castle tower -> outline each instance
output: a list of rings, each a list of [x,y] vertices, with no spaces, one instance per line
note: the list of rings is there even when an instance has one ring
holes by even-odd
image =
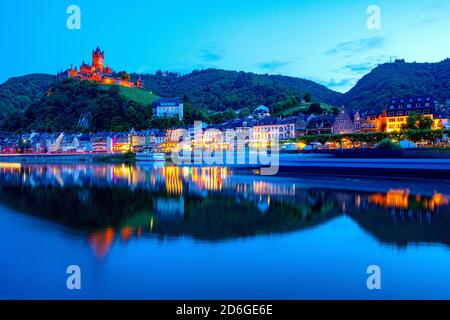
[[[93,69],[97,71],[103,72],[104,66],[104,52],[100,50],[101,49],[97,46],[96,50],[92,52],[92,63]]]

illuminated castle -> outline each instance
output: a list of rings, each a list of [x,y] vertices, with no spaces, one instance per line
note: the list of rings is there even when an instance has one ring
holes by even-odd
[[[124,73],[122,75],[113,73],[115,72],[108,66],[104,64],[104,52],[98,46],[92,53],[92,65],[87,64],[83,61],[79,69],[71,67],[65,73],[66,77],[73,78],[80,80],[86,80],[93,81],[104,84],[117,85],[134,88],[143,88],[143,86],[140,76],[136,82],[132,82],[128,74]]]

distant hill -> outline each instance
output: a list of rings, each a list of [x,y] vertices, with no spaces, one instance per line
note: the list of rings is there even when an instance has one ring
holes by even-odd
[[[24,76],[11,78],[4,83],[0,85],[0,123],[6,118],[9,113],[23,111],[34,102],[40,99],[46,91],[50,84],[56,80],[56,76],[45,74],[31,74]]]
[[[107,86],[69,85],[66,81],[62,87],[55,84],[58,90],[70,90],[66,96],[70,96],[71,100],[63,100],[64,92],[60,92],[57,96],[46,97],[48,87],[57,79],[54,75],[36,74],[12,78],[0,85],[0,124],[5,130],[20,127],[22,122],[26,127],[41,128],[74,128],[79,119],[79,111],[92,113],[95,106],[107,113],[106,109],[98,103],[106,99],[107,105],[120,114],[113,122],[113,116],[105,117],[105,124],[95,123],[97,128],[119,128],[125,125],[122,107],[133,102],[129,116],[136,110],[145,110],[142,122],[134,120],[129,123],[138,127],[146,122],[151,103],[158,97],[179,97],[189,100],[189,108],[202,112],[211,110],[228,112],[232,109],[247,108],[251,110],[262,104],[272,108],[278,115],[290,115],[305,111],[309,105],[301,105],[298,98],[303,96],[307,91],[312,97],[314,102],[320,102],[325,110],[332,111],[332,106],[344,105],[352,111],[370,109],[382,110],[392,97],[429,96],[443,102],[450,97],[450,59],[437,63],[406,63],[402,60],[380,65],[365,76],[348,93],[340,94],[314,82],[298,78],[274,75],[260,75],[251,73],[210,69],[192,72],[186,75],[164,72],[141,75],[145,87],[153,93],[136,89],[124,88],[114,89],[113,96],[114,103],[107,99]],[[23,113],[30,105],[34,116],[28,119],[34,123],[23,123]],[[35,110],[46,111],[47,119]],[[77,97],[76,87],[81,96]],[[116,104],[121,106],[116,110]],[[133,78],[139,76],[134,73]],[[51,116],[50,111],[56,113]],[[43,108],[46,103],[48,108]],[[77,109],[77,105],[83,106]]]
[[[443,102],[450,97],[450,59],[437,63],[406,63],[402,60],[398,60],[394,63],[388,63],[380,65],[374,69],[360,80],[350,91],[338,98],[335,102],[336,105],[344,105],[352,110],[361,109],[375,109],[380,110],[384,108],[392,97],[402,98],[403,97],[431,97]]]
[[[199,71],[194,71],[186,75],[181,75],[174,73],[163,72],[141,75],[145,87],[162,97],[186,97],[195,108],[204,108],[216,111],[223,111],[230,108],[235,110],[246,107],[252,110],[262,104],[270,107],[293,96],[303,97],[306,92],[310,93],[314,100],[319,102],[332,103],[342,95],[312,81],[292,77],[273,75],[261,75],[250,73],[212,69]]]
[[[154,99],[154,95],[146,97],[145,93],[139,93],[132,91],[137,89],[124,90],[117,86],[106,87],[93,82],[85,81],[80,82],[72,79],[65,79],[51,85],[49,93],[30,105],[23,115],[21,122],[22,128],[49,131],[65,130],[70,131],[83,129],[95,131],[114,131],[129,130],[132,126],[136,129],[149,128],[151,117],[151,107],[129,99],[125,96],[140,96],[140,99]],[[89,126],[81,128],[79,123],[80,119],[88,120]],[[11,130],[16,128],[6,128]]]

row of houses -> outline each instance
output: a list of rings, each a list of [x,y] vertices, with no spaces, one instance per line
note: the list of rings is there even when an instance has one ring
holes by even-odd
[[[407,98],[405,99],[392,99],[385,110],[382,111],[368,110],[364,112],[358,112],[351,114],[344,109],[346,108],[341,108],[339,113],[336,117],[326,120],[324,128],[320,133],[329,133],[340,134],[360,132],[364,133],[379,132],[388,132],[400,131],[407,124],[407,120],[410,115],[414,114],[431,119],[431,129],[435,130],[442,129],[450,130],[449,112],[448,107],[440,106],[438,102],[430,98]]]
[[[117,133],[109,132],[101,132],[89,134],[83,133],[41,133],[33,132],[29,134],[0,136],[0,152],[5,154],[21,152],[32,153],[120,153],[132,151],[139,151],[147,146],[154,146],[165,142],[166,130],[154,130],[136,131],[133,129],[129,132],[121,132]]]
[[[168,151],[185,138],[200,141],[205,145],[214,145],[218,148],[223,147],[220,143],[227,144],[237,137],[247,143],[259,144],[276,140],[285,141],[307,135],[332,134],[343,134],[359,132],[367,133],[374,132],[389,132],[400,130],[406,123],[408,116],[414,113],[431,119],[433,129],[450,129],[448,109],[442,108],[431,98],[392,99],[387,109],[381,112],[370,110],[363,112],[350,113],[342,107],[337,115],[327,114],[312,114],[308,116],[301,114],[284,118],[271,116],[268,108],[264,106],[258,107],[251,116],[242,119],[238,119],[215,125],[208,125],[203,122],[199,128],[193,125],[174,127],[167,130],[152,129],[117,133],[103,132],[89,134],[81,133],[33,133],[16,136],[0,132],[0,153],[14,153],[19,151],[38,153],[113,153],[135,151],[157,148]],[[175,104],[181,101],[167,101],[167,108],[170,103]]]
[[[203,142],[210,143],[221,141],[228,142],[236,136],[244,138],[248,142],[260,143],[267,141],[279,140],[280,141],[293,139],[306,135],[363,133],[400,131],[406,123],[409,115],[416,114],[431,119],[432,129],[450,129],[449,112],[447,108],[441,106],[431,98],[409,98],[405,99],[392,99],[386,110],[379,112],[372,110],[361,112],[349,113],[343,106],[337,115],[329,114],[312,114],[308,116],[302,114],[285,118],[271,116],[267,107],[261,106],[255,110],[258,114],[242,120],[235,120],[222,124],[201,128],[203,132]],[[169,129],[166,142],[178,143],[186,133],[192,139],[199,138],[194,136],[194,131],[201,132],[193,127],[178,127]]]

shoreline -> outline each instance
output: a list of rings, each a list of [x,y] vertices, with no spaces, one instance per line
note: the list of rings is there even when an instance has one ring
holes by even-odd
[[[12,154],[10,155],[6,154],[2,154],[0,157],[0,162],[34,163],[104,163],[125,163],[134,162],[134,154],[132,157],[128,154]]]
[[[450,158],[345,158],[329,156],[308,154],[280,154],[278,176],[321,175],[356,177],[361,177],[410,178],[445,179],[450,176]],[[147,165],[164,164],[164,162],[136,162],[134,154],[27,154],[25,155],[0,155],[0,162],[28,164],[89,164],[94,163],[99,164],[106,163]],[[244,164],[218,165],[192,164],[185,164],[181,166],[196,167],[205,167],[209,166],[222,167],[239,170],[260,170],[261,165]]]

